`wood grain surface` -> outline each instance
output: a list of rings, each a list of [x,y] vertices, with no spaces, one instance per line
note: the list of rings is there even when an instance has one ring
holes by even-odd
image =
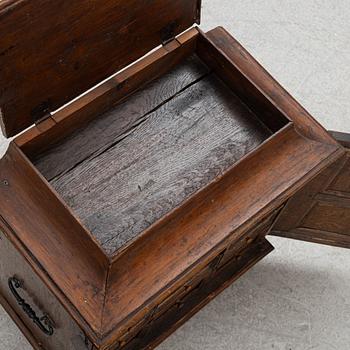
[[[198,190],[219,176],[228,168],[271,135],[269,131],[214,74],[203,78],[204,69],[200,63],[199,67],[192,68],[196,60],[192,60],[189,64],[185,64],[170,74],[172,78],[170,82],[164,77],[139,93],[86,128],[59,148],[67,151],[48,154],[43,162],[39,161],[38,168],[44,163],[47,174],[61,166],[68,167],[65,163],[70,163],[76,158],[77,165],[50,181],[54,187],[108,252],[113,253],[139,234]],[[72,157],[67,156],[74,150]],[[85,156],[92,153],[90,157]]]
[[[73,216],[67,206],[52,191],[45,181],[14,143],[10,143],[7,153],[0,161],[0,177],[7,185],[2,182],[0,186],[1,202],[0,200],[1,226],[8,227],[8,237],[20,252],[25,256],[28,263],[54,292],[55,297],[63,303],[77,323],[82,327],[88,327],[97,333],[100,328],[104,287],[109,261],[92,237]]]
[[[116,350],[140,350],[153,349],[158,345],[214,298],[224,290],[273,250],[272,244],[262,238],[261,241],[250,245],[243,250],[239,256],[239,259],[233,258],[224,265],[219,268],[215,269],[202,280],[198,279],[198,284],[193,290],[189,290],[183,297],[178,299],[176,304],[159,317],[145,325],[142,331],[135,337],[125,344],[122,342],[117,346]]]
[[[203,279],[201,272],[226,266],[241,248],[253,244],[262,226],[264,235],[274,216],[287,200],[330,165],[344,156],[345,150],[317,124],[313,119],[232,37],[220,28],[206,34],[196,31],[183,39],[190,44],[184,47],[180,39],[173,41],[129,70],[61,113],[62,123],[53,118],[36,126],[17,143],[12,142],[6,155],[0,162],[0,213],[10,241],[60,302],[97,349],[115,349],[120,339],[129,338],[130,331],[140,326],[142,334],[147,333],[147,322],[155,315],[170,311],[168,330],[164,329],[152,339],[145,339],[145,347],[167,335],[178,324],[171,310],[175,306],[175,316],[182,312],[175,301],[182,297],[184,288],[195,286],[197,278]],[[51,170],[51,184],[67,192],[67,203],[74,205],[74,198],[81,198],[82,213],[89,213],[92,206],[91,220],[110,219],[108,209],[120,205],[125,215],[137,213],[132,226],[144,231],[117,251],[114,238],[105,241],[103,251],[99,242],[89,231],[22,152],[21,145],[34,154],[46,142],[61,140],[78,125],[101,115],[110,106],[111,120],[120,120],[113,127],[117,133],[105,126],[92,143],[99,146],[76,158],[87,146],[82,139],[70,153],[61,153],[60,162],[67,164],[57,172]],[[166,97],[155,101],[152,108],[139,96],[140,106],[134,105],[132,111],[141,110],[130,117],[125,101],[125,118],[118,119],[113,97],[119,102],[152,78],[153,71],[167,63],[163,72],[194,50],[216,74],[206,72],[176,85],[180,87],[167,95],[160,89],[158,94]],[[184,319],[203,304],[197,299],[198,304],[187,310]],[[259,115],[259,106],[266,106],[267,111]],[[259,119],[269,126],[269,131],[260,123]],[[75,158],[72,163],[63,158]],[[150,224],[149,215],[156,221]],[[225,80],[226,86],[215,74]],[[163,216],[158,221],[155,214]],[[129,223],[121,222],[127,229]]]
[[[248,100],[253,101],[252,109],[258,108],[265,105],[271,104],[286,118],[293,122],[297,130],[304,136],[316,141],[332,144],[336,144],[336,142],[322,126],[262,67],[237,40],[232,37],[223,27],[218,27],[205,34],[203,33],[200,41],[205,43],[205,47],[212,51],[213,46],[216,52],[214,61],[230,63],[231,69],[226,67],[218,70],[222,72],[226,71],[230,72],[228,79],[234,83],[238,79],[233,72],[237,72],[243,76],[243,87],[242,92]],[[270,123],[274,125],[276,116],[271,114],[271,110],[269,107],[267,111],[263,110],[262,115],[270,119]],[[241,90],[240,85],[236,89]],[[255,94],[258,89],[259,95]],[[261,98],[265,99],[264,102]]]
[[[350,141],[350,134],[334,132],[332,134],[339,142],[348,147],[346,155],[328,167],[306,186],[291,198],[273,227],[272,234],[279,236],[302,240],[328,245],[350,248]]]
[[[111,77],[93,89],[87,92],[58,111],[55,112],[51,117],[33,126],[15,138],[15,142],[23,151],[30,158],[42,153],[58,143],[78,129],[85,126],[92,120],[105,113],[152,81],[164,75],[194,53],[199,33],[198,29],[195,27],[176,37],[175,41],[162,46],[152,52],[141,60],[135,62],[124,70]]]
[[[72,1],[58,0],[54,1],[40,0],[10,0],[0,2],[0,112],[2,129],[6,136],[13,136],[33,124],[35,118],[55,110],[119,70],[141,57],[164,41],[179,34],[200,20],[199,0],[157,0],[151,1],[129,0],[80,0]]]
[[[2,229],[0,224],[0,252],[1,256],[0,263],[0,294],[9,302],[13,309],[19,316],[39,344],[42,344],[42,348],[53,350],[76,350],[75,344],[79,338],[83,345],[85,338],[82,332],[55,296],[49,290],[23,257],[15,247],[7,238],[5,234],[6,230]],[[39,318],[46,314],[48,315],[55,331],[51,337],[46,336],[32,320],[28,316],[18,304],[8,285],[8,279],[14,276],[22,282],[22,286],[18,291],[19,295],[29,304]]]
[[[108,148],[120,138],[123,133],[125,133],[153,111],[187,87],[199,80],[209,73],[209,70],[197,57],[193,56],[186,59],[184,63],[178,65],[169,72],[137,91],[127,99],[116,106],[110,108],[109,111],[97,117],[84,127],[79,129],[73,134],[49,149],[49,151],[39,154],[31,159],[40,172],[50,181],[69,171],[75,166],[92,156],[94,157]]]

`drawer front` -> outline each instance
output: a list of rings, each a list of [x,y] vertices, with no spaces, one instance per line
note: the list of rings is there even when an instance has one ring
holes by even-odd
[[[120,343],[111,347],[109,350],[134,350],[153,349],[187,320],[209,302],[218,294],[261,259],[269,253],[274,248],[263,238],[251,244],[241,252],[241,259],[238,261],[233,259],[217,270],[209,277],[204,278],[196,287],[190,290],[184,295],[180,296],[174,304],[163,313],[157,316],[151,321],[144,325],[144,328],[133,338],[127,343]]]
[[[227,243],[226,247],[217,254],[201,271],[172,293],[166,296],[147,314],[145,318],[133,325],[129,325],[125,331],[124,335],[119,338],[118,344],[111,346],[108,350],[131,349],[149,348],[145,339],[152,339],[157,337],[157,329],[164,329],[164,333],[168,333],[163,324],[159,325],[164,319],[169,329],[175,326],[180,318],[185,318],[183,308],[188,304],[187,300],[191,300],[191,305],[188,312],[196,307],[195,302],[197,299],[199,305],[204,299],[210,298],[206,293],[210,294],[214,292],[208,286],[214,283],[218,289],[221,283],[219,281],[216,285],[216,280],[220,280],[223,271],[238,271],[245,266],[247,258],[251,253],[246,252],[253,250],[258,256],[266,247],[265,236],[271,227],[276,217],[282,208],[279,208],[267,216],[262,220],[252,229],[248,231],[238,240],[232,235],[231,240]],[[155,334],[149,336],[150,332]],[[172,319],[174,324],[170,323]]]
[[[241,256],[241,253],[246,247],[267,234],[271,228],[276,218],[284,206],[280,206],[280,207],[271,213],[266,217],[259,222],[255,227],[244,234],[238,241],[236,240],[233,242],[229,243],[227,248],[224,253],[221,260],[218,262],[217,269],[222,267],[234,257],[240,260]]]
[[[49,290],[6,236],[8,233],[5,229],[0,227],[0,292],[2,296],[6,301],[8,305],[21,321],[25,327],[25,333],[30,333],[37,344],[33,344],[37,349],[58,350],[85,350],[89,348],[85,343],[85,337],[77,325],[59,302]]]

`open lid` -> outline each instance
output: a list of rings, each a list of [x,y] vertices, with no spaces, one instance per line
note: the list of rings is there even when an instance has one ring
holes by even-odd
[[[0,116],[3,133],[8,137],[12,136],[25,129],[49,112],[57,109],[114,73],[125,67],[165,41],[179,34],[199,21],[200,13],[200,0],[77,0],[73,1],[59,0],[52,1],[42,0],[2,0],[0,6]]]

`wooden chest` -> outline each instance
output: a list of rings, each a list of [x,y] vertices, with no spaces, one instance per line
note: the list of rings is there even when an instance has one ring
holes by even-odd
[[[273,249],[265,237],[286,201],[325,168],[342,157],[345,151],[249,54],[245,49],[221,27],[204,34],[194,23],[199,23],[200,0],[106,1],[76,1],[8,0],[0,3],[0,44],[0,104],[3,133],[11,137],[30,127],[12,141],[6,154],[0,162],[0,291],[2,303],[35,348],[59,350],[102,349],[152,349],[221,291]]]
[[[332,131],[332,135],[345,147],[347,151],[345,155],[335,162],[331,164],[314,179],[294,195],[289,201],[280,215],[273,228],[272,234],[284,237],[307,241],[346,248],[350,248],[350,135]]]

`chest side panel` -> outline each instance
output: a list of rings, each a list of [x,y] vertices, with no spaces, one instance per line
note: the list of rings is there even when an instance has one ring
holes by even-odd
[[[40,349],[59,350],[65,349],[70,350],[80,350],[87,349],[85,342],[85,336],[63,307],[51,293],[31,268],[26,261],[6,236],[4,228],[0,227],[0,293],[25,326],[35,341]],[[45,334],[44,330],[50,332],[50,324],[53,328],[53,335]],[[35,316],[39,319],[40,323],[45,330],[40,329],[41,326],[35,323]],[[16,280],[20,282],[21,286],[17,289]],[[49,321],[41,318],[47,316]]]
[[[345,155],[326,169],[316,178],[309,184],[301,190],[289,201],[273,229],[272,233],[276,235],[325,244],[350,248],[350,148]]]

